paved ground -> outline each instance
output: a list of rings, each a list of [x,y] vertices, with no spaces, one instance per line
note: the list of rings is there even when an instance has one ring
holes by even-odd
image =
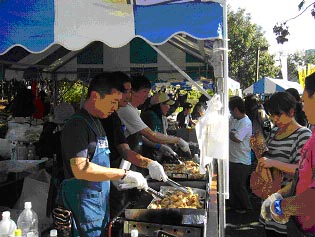
[[[265,234],[263,226],[258,222],[259,215],[261,202],[259,198],[252,196],[251,198],[254,208],[253,212],[244,214],[239,214],[233,211],[227,211],[226,218],[226,237],[265,237]]]

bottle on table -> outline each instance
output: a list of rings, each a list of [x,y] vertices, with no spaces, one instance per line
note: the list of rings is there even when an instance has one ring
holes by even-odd
[[[14,233],[17,227],[15,223],[10,217],[10,212],[8,211],[4,211],[2,214],[2,220],[0,222],[0,236],[3,237],[14,237]]]
[[[28,152],[28,160],[35,160],[36,158],[36,149],[34,144],[32,143],[31,143],[27,146]]]
[[[10,148],[11,160],[17,160],[17,156],[16,147],[17,145],[16,134],[14,130],[12,130],[11,135],[9,139],[10,139]]]
[[[27,159],[27,148],[25,144],[22,143],[24,142],[18,142],[17,146],[16,144],[17,159],[19,160],[23,160]]]
[[[27,237],[30,232],[30,237],[32,232],[34,235],[34,237],[38,237],[39,236],[38,229],[38,217],[36,213],[32,208],[32,203],[30,202],[25,202],[24,206],[24,210],[22,212],[19,216],[17,221],[17,225],[22,231],[22,237]]]
[[[34,160],[34,155],[32,150],[28,150],[27,159],[28,160]]]
[[[10,144],[10,148],[11,160],[17,160],[17,151],[16,147],[17,145],[17,141],[12,140]]]

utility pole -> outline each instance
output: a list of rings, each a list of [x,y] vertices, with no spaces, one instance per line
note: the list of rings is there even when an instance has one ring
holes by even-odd
[[[256,83],[259,79],[259,71],[260,61],[259,63],[260,59],[260,51],[268,51],[268,47],[267,46],[263,46],[261,47],[257,46],[256,51],[256,73],[255,77],[256,79]]]
[[[255,78],[256,78],[255,82],[257,82],[259,78],[259,59],[260,49],[258,46],[256,49],[256,73]]]

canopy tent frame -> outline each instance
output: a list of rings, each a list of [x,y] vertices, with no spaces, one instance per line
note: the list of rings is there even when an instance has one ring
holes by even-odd
[[[61,74],[77,74],[77,71],[57,71],[61,68],[83,51],[92,45],[90,44],[80,50],[71,51],[61,58],[55,61],[49,65],[35,64],[45,57],[40,54],[46,53],[46,51],[40,53],[38,57],[32,57],[32,54],[29,61],[31,61],[34,63],[25,63],[24,57],[21,61],[24,62],[14,62],[6,60],[0,60],[0,64],[7,65],[11,65],[10,67],[6,66],[5,68],[7,72],[10,71],[24,71],[30,68],[38,69],[39,72],[44,73],[50,74],[54,73]],[[215,50],[224,50],[222,49],[212,49],[205,48],[202,40],[198,40],[198,44],[189,41],[189,39],[185,39],[183,36],[175,35],[167,42],[180,50],[204,62],[208,71],[208,66],[213,64],[211,63],[215,60],[210,59]],[[175,71],[169,70],[160,70],[159,68],[158,73],[167,73],[178,72],[176,69]],[[47,51],[52,52],[57,49],[52,49],[55,45],[47,49]],[[131,71],[125,70],[121,71],[129,73]],[[152,43],[145,41],[151,46],[152,46]],[[8,77],[7,80],[11,80]]]

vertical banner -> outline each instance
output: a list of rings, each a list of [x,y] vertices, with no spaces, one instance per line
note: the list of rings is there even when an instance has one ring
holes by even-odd
[[[302,88],[303,90],[305,85],[306,71],[306,67],[302,67],[298,66],[298,70],[299,82]]]
[[[307,76],[308,76],[315,72],[315,65],[309,64],[308,65]]]
[[[306,66],[300,67],[302,66],[298,66],[298,70],[299,82],[302,88],[304,89],[305,82],[305,78],[315,72],[315,65],[309,64],[308,64],[306,68]]]

